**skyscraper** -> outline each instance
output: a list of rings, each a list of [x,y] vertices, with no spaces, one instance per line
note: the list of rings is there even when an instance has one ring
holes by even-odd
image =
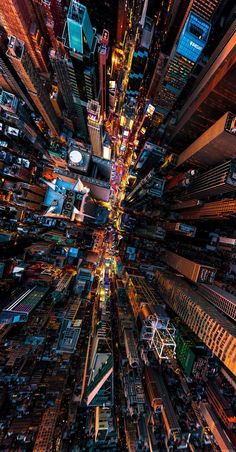
[[[156,107],[156,112],[153,118],[153,133],[159,129],[159,135],[165,131],[166,124],[166,119],[168,116],[171,126],[174,121],[176,103],[180,97],[183,90],[189,81],[190,75],[204,54],[204,50],[207,44],[211,29],[211,24],[220,3],[220,0],[205,2],[203,1],[193,0],[190,2],[181,2],[181,9],[177,2],[170,6],[174,14],[174,23],[170,19],[169,26],[167,20],[167,40],[162,43],[154,72],[152,78],[148,93]],[[176,15],[176,8],[179,8],[177,16]],[[164,122],[165,126],[159,127]],[[176,24],[179,24],[176,31]],[[172,120],[169,116],[171,112]]]
[[[62,36],[65,22],[66,12],[66,0],[50,0],[46,1],[40,0],[34,0],[35,4],[36,11],[41,15],[44,22],[45,23],[50,40],[53,47],[55,49],[59,46],[58,37],[60,41]]]
[[[183,322],[187,324],[191,329],[210,349],[225,365],[236,376],[236,347],[235,326],[214,308],[211,304],[207,304],[203,298],[195,293],[185,281],[171,273],[164,273],[158,270],[156,274],[157,283],[160,291],[163,296],[165,301],[180,317]]]
[[[45,39],[40,28],[31,0],[9,0],[8,2],[4,2],[1,6],[0,17],[0,22],[9,36],[15,36],[20,40],[24,42],[30,57],[34,64],[36,69],[37,69],[41,72],[48,72],[48,65],[45,44]]]
[[[166,249],[165,255],[161,257],[161,260],[178,272],[179,272],[191,281],[195,283],[200,282],[212,283],[214,280],[216,272],[216,269],[212,267],[207,265],[194,262],[170,251]]]
[[[19,130],[23,136],[28,138],[32,143],[36,144],[36,139],[40,137],[40,133],[37,129],[31,117],[31,109],[27,109],[20,98],[16,96],[10,92],[4,90],[0,90],[0,104],[1,114],[0,112],[1,120],[7,125],[19,128]],[[18,148],[12,142],[12,146],[16,149]]]
[[[146,141],[143,146],[135,162],[134,168],[134,172],[143,177],[144,176],[154,167],[158,167],[164,160],[166,154],[166,150],[164,148],[160,147],[149,141]]]
[[[100,40],[99,53],[99,99],[101,107],[101,113],[102,117],[106,118],[107,102],[107,93],[108,89],[107,76],[107,66],[108,52],[109,36],[109,31],[104,29]]]
[[[200,286],[199,284],[199,292],[206,300],[212,304],[221,311],[227,315],[230,319],[235,321],[236,319],[236,298],[235,296],[220,288],[214,285],[201,284]]]
[[[215,12],[220,4],[222,0],[208,0],[207,2],[204,0],[193,0],[191,7],[192,11],[196,12],[199,16],[206,20],[211,20]]]
[[[210,219],[208,220],[214,219],[223,220],[234,216],[236,212],[236,200],[232,198],[224,198],[217,201],[207,202],[202,205],[196,204],[191,208],[186,207],[186,210],[182,211],[179,215],[179,219],[184,220],[205,220]]]
[[[199,75],[196,80],[191,91],[191,95],[187,97],[177,116],[176,121],[172,121],[168,124],[166,135],[168,142],[181,152],[188,146],[205,131],[212,126],[213,123],[222,117],[228,110],[234,113],[236,98],[234,86],[234,82],[236,71],[236,65],[235,61],[236,47],[235,41],[236,33],[235,29],[236,25],[236,19],[232,24],[225,34],[224,38],[220,42],[209,59],[203,70]],[[223,95],[227,91],[227,96]]]
[[[98,41],[95,32],[91,24],[88,12],[85,6],[80,3],[76,0],[71,0],[63,35],[63,41],[65,46],[68,50],[75,72],[79,97],[82,102],[86,102],[97,97],[97,79],[96,75],[97,53],[97,45]]]
[[[117,23],[116,28],[117,26],[116,33],[116,40],[118,45],[122,45],[126,31],[127,24],[128,20],[128,2],[127,2],[124,0],[119,0],[118,5],[118,12]]]
[[[215,196],[220,194],[234,192],[236,191],[236,176],[235,172],[236,168],[235,162],[232,160],[220,164],[198,176],[193,179],[187,187],[180,199],[189,199],[193,198],[198,199],[203,199]]]
[[[97,64],[98,63],[97,46],[98,40],[95,31],[92,27],[86,7],[81,4],[76,0],[71,0],[70,6],[68,12],[62,39],[62,44],[58,50],[53,49],[50,53],[50,58],[53,66],[56,73],[58,84],[64,100],[68,114],[71,115],[73,121],[82,138],[87,138],[88,133],[86,124],[87,110],[87,102],[98,97],[98,89]]]
[[[59,134],[59,124],[50,101],[49,96],[42,82],[38,76],[37,72],[25,46],[24,42],[18,39],[14,36],[11,36],[9,42],[7,53],[8,57],[24,84],[30,96],[36,107],[39,111],[52,134],[57,135]]]
[[[132,190],[126,197],[125,202],[129,206],[140,207],[144,206],[149,202],[154,199],[161,198],[164,190],[165,180],[156,175],[155,169],[152,169]]]
[[[64,49],[60,47],[60,49],[58,50],[51,49],[50,54],[50,59],[54,70],[56,75],[59,88],[62,95],[66,110],[63,114],[65,125],[68,125],[67,117],[70,121],[69,128],[73,128],[71,129],[74,130],[74,126],[79,126],[79,130],[82,136],[86,137],[87,133],[87,130],[81,104],[78,95],[78,91],[77,86],[75,80],[76,80],[75,73],[72,63]]]
[[[162,76],[156,93],[154,99],[155,104],[157,105],[156,112],[160,119],[160,123],[168,115],[187,82],[189,75],[202,52],[207,42],[211,25],[204,19],[192,10],[189,15],[173,48]]]
[[[184,165],[206,167],[214,165],[222,161],[222,159],[229,159],[233,157],[235,152],[235,147],[236,137],[234,133],[235,121],[235,115],[229,112],[227,112],[207,130],[188,146],[179,156],[177,162],[177,167]],[[215,152],[212,152],[213,148]]]
[[[102,132],[101,117],[100,112],[101,108],[98,102],[96,101],[89,101],[87,105],[88,117],[88,123],[89,135],[92,146],[92,151],[95,155],[100,156],[102,156]]]
[[[9,60],[6,55],[8,41],[7,37],[3,33],[0,37],[0,86],[4,89],[13,93],[14,94],[19,95],[21,99],[25,102],[28,108],[33,111],[34,109],[32,101],[23,84],[13,66]]]

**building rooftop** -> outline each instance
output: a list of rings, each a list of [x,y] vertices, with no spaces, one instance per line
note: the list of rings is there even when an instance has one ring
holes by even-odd
[[[0,107],[1,107],[5,110],[11,113],[15,113],[17,109],[18,104],[18,100],[16,96],[13,94],[6,91],[2,90],[0,94]]]
[[[166,281],[170,282],[170,284],[175,286],[180,292],[194,304],[198,306],[202,312],[206,314],[216,321],[223,329],[233,336],[236,336],[236,326],[231,322],[217,310],[214,306],[209,303],[206,303],[205,299],[192,289],[192,287],[180,277],[177,276],[165,270],[164,276],[165,274]],[[158,273],[163,274],[159,270]]]
[[[86,7],[76,0],[71,0],[71,1],[67,17],[67,23],[68,43],[71,50],[77,53],[84,54],[84,47],[85,41],[91,51],[95,34],[95,33],[92,27],[88,13]]]
[[[77,171],[86,175],[88,171],[91,158],[91,147],[90,145],[84,146],[84,144],[76,141],[72,141],[74,142],[70,144],[68,151],[68,167],[73,170]]]
[[[58,342],[57,351],[60,353],[73,353],[75,350],[80,334],[81,329],[78,323],[78,322],[65,319],[63,322],[60,332],[59,340]]]
[[[5,307],[0,315],[0,323],[12,323],[23,322],[27,321],[29,315],[42,300],[46,293],[47,293],[48,289],[47,287],[39,287],[35,286],[32,288],[28,289]]]

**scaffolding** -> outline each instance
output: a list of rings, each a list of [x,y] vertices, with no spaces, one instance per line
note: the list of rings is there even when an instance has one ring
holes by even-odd
[[[175,339],[175,328],[170,322],[169,318],[165,315],[163,316],[162,312],[158,314],[158,306],[154,313],[152,309],[147,305],[142,308],[141,312],[143,317],[142,321],[141,340],[146,341],[150,350],[154,352],[158,360],[169,360],[175,357],[176,344]]]

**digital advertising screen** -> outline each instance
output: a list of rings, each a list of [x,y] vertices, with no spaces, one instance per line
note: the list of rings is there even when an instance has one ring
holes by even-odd
[[[194,13],[190,13],[182,31],[179,40],[176,52],[193,62],[197,61],[206,45],[208,38],[210,30],[210,23],[205,21]]]

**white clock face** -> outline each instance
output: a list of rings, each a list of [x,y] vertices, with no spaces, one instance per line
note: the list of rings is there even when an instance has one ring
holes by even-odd
[[[75,150],[73,151],[69,154],[69,156],[70,160],[74,163],[78,164],[79,163],[82,161],[82,155],[79,151]]]

